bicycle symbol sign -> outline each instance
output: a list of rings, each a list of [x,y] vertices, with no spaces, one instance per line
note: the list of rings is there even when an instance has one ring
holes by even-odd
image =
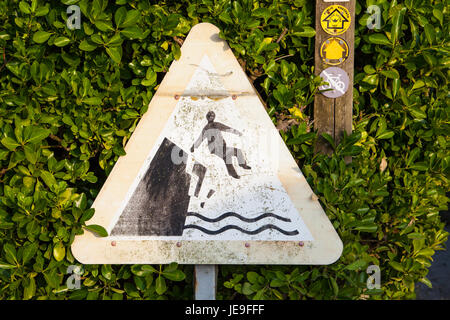
[[[329,84],[322,85],[319,89],[324,96],[331,98],[337,98],[345,94],[348,89],[350,81],[347,73],[343,69],[336,67],[331,67],[322,71],[320,75],[324,81]]]

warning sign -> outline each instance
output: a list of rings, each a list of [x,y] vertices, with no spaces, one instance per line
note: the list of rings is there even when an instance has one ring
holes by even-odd
[[[321,25],[324,31],[332,35],[339,35],[344,33],[349,27],[351,23],[351,18],[350,13],[346,7],[339,5],[331,5],[325,9],[322,13],[321,18]]]
[[[320,52],[321,57],[324,62],[330,65],[338,65],[344,62],[347,58],[349,54],[349,49],[348,45],[345,40],[339,37],[333,37],[328,39],[321,45]]]
[[[224,264],[330,264],[341,255],[342,243],[263,106],[252,86],[226,42],[219,37],[219,28],[203,22],[192,29],[181,48],[181,58],[172,64],[125,148],[127,154],[118,160],[94,202],[95,214],[89,223],[103,226],[108,232],[108,237],[101,238],[88,231],[75,239],[72,249],[74,256],[83,263],[107,264],[148,263]]]
[[[111,224],[111,235],[117,238],[130,237],[142,239],[170,238],[178,240],[233,240],[312,241],[313,237],[301,218],[279,179],[266,165],[276,162],[258,147],[258,143],[271,143],[265,139],[264,127],[255,127],[254,123],[242,116],[231,96],[216,101],[210,97],[193,97],[199,93],[196,89],[208,87],[210,92],[225,92],[223,86],[217,81],[213,80],[217,73],[209,57],[204,55],[185,91],[193,93],[181,96],[172,115],[168,120],[149,156],[146,164],[142,168],[135,181],[135,188],[130,189],[122,210],[117,211],[116,221]]]

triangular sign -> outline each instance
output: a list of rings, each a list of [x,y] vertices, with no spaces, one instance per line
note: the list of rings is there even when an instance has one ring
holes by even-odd
[[[251,84],[225,41],[219,38],[219,29],[210,23],[201,23],[192,28],[181,49],[181,58],[172,64],[125,148],[127,154],[118,160],[94,202],[95,216],[87,223],[101,225],[108,231],[109,237],[99,237],[88,231],[76,237],[72,247],[73,254],[80,262],[88,264],[148,264],[177,262],[187,264],[330,264],[341,255],[342,243],[268,115]]]

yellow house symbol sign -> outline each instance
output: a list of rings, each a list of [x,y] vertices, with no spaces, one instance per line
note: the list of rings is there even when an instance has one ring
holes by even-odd
[[[347,43],[341,38],[337,37],[333,37],[328,39],[321,45],[320,52],[321,57],[324,62],[330,65],[337,65],[343,63],[347,58],[349,53],[349,49]]]

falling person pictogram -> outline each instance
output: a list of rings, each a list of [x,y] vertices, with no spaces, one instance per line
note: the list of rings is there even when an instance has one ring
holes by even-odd
[[[199,137],[192,146],[190,151],[194,152],[195,148],[199,147],[204,139],[207,139],[209,151],[213,154],[223,159],[224,162],[229,175],[238,180],[240,177],[237,173],[232,163],[232,158],[233,156],[237,158],[239,166],[247,170],[251,170],[251,167],[247,165],[243,152],[239,149],[234,147],[228,147],[221,132],[229,132],[242,137],[242,133],[221,123],[215,121],[215,114],[212,110],[205,115],[208,122],[203,129]]]

